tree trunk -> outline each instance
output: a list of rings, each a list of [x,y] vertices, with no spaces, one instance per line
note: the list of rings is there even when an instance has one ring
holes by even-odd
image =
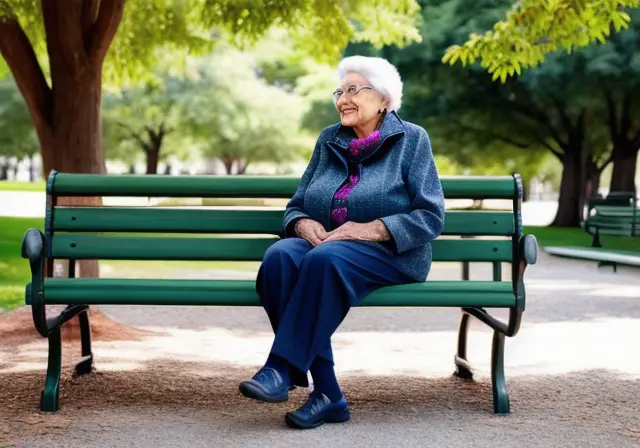
[[[47,136],[41,143],[44,171],[47,176],[53,168],[62,173],[105,173],[102,143],[102,130],[100,117],[101,105],[101,68],[85,67],[85,70],[80,77],[71,73],[62,74],[59,67],[54,83],[57,87],[53,91],[53,111],[51,132],[42,133]],[[73,198],[60,198],[59,205],[71,205],[102,206],[101,197],[75,197]],[[78,263],[78,274],[84,277],[99,277],[99,263],[95,260],[84,260]]]
[[[583,212],[581,205],[582,203],[584,181],[582,164],[580,150],[573,149],[565,153],[562,160],[563,168],[559,194],[558,209],[555,217],[552,226],[565,227],[577,227],[582,220]]]
[[[9,165],[7,160],[6,159],[2,161],[0,161],[0,180],[8,180],[8,173]]]
[[[227,174],[229,175],[233,174],[232,173],[234,162],[234,160],[229,158],[223,158],[221,159],[224,166]]]
[[[246,162],[238,161],[237,167],[238,165],[237,174],[240,175],[245,175],[248,167],[250,163],[247,160]]]
[[[34,154],[30,154],[29,157],[29,182],[33,183],[34,181],[35,183],[35,173],[34,158]]]
[[[145,151],[146,155],[146,174],[157,174],[158,165],[160,148],[156,147],[150,149]]]
[[[628,192],[635,191],[635,181],[638,153],[638,148],[619,147],[614,148],[613,159],[613,166],[610,191],[621,191]]]

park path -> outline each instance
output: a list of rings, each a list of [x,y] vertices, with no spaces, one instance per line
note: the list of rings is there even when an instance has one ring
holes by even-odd
[[[88,447],[211,447],[330,447],[584,447],[623,448],[640,446],[640,359],[636,341],[640,340],[640,276],[636,270],[620,269],[618,274],[596,269],[595,264],[540,255],[539,264],[528,271],[528,305],[520,335],[507,341],[506,358],[508,385],[512,400],[512,414],[506,418],[492,415],[489,370],[490,333],[479,324],[472,327],[470,358],[476,369],[477,382],[468,383],[451,377],[458,311],[447,309],[354,309],[334,338],[335,356],[342,387],[352,406],[352,420],[347,424],[303,432],[287,430],[282,417],[285,411],[298,405],[306,395],[301,389],[294,392],[289,404],[268,405],[246,400],[237,393],[237,382],[250,377],[263,360],[272,336],[263,311],[254,308],[104,307],[104,311],[118,321],[164,333],[139,341],[96,342],[97,374],[74,381],[67,372],[62,384],[62,411],[52,416],[35,412],[45,367],[46,347],[40,342],[0,351],[0,439],[17,447],[83,446]],[[459,278],[459,265],[436,265],[432,279]],[[63,353],[66,367],[78,358],[79,347],[75,345]],[[481,265],[472,268],[472,278],[488,278],[490,267]],[[197,274],[217,277],[220,273]]]

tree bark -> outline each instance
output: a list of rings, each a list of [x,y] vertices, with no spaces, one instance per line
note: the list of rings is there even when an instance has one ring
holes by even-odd
[[[582,203],[584,179],[583,174],[583,166],[579,149],[573,149],[564,154],[561,160],[563,166],[558,205],[558,209],[555,217],[552,226],[565,227],[578,227],[583,217]]]
[[[635,181],[638,156],[638,148],[628,147],[614,147],[613,160],[613,166],[610,191],[621,191],[628,192],[635,191]]]

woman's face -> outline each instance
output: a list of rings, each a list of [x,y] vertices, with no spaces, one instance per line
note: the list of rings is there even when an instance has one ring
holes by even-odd
[[[361,75],[357,73],[348,73],[343,79],[334,96],[336,103],[336,107],[340,115],[342,125],[352,127],[363,127],[378,119],[379,115],[379,111],[386,108],[386,102],[383,95],[373,89],[366,79]]]

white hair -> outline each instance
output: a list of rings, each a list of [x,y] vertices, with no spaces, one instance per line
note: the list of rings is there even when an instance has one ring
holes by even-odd
[[[399,73],[395,66],[383,58],[362,56],[352,56],[342,59],[338,67],[338,76],[340,83],[348,73],[357,73],[361,75],[379,92],[385,96],[388,101],[388,111],[396,111],[401,107],[403,84]]]

